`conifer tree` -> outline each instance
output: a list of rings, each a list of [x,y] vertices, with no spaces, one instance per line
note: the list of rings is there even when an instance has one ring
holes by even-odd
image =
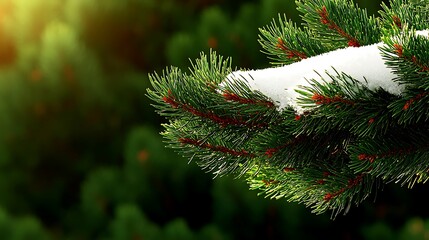
[[[243,70],[233,71],[231,59],[225,59],[213,52],[193,62],[190,74],[172,66],[161,74],[150,75],[153,90],[148,90],[148,95],[155,103],[158,113],[169,120],[163,133],[170,146],[191,159],[195,159],[202,168],[219,176],[230,174],[246,177],[251,189],[257,189],[271,198],[284,198],[310,206],[313,212],[320,213],[330,210],[334,216],[341,212],[346,213],[352,205],[358,205],[383,184],[394,182],[412,187],[416,183],[425,183],[429,178],[429,130],[428,126],[429,34],[429,0],[393,0],[383,4],[379,16],[370,16],[350,0],[301,0],[296,2],[304,23],[302,28],[282,17],[260,31],[259,41],[264,51],[273,62],[274,68],[247,71]]]

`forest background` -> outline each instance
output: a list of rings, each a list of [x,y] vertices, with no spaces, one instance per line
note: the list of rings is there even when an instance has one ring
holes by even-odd
[[[199,54],[213,49],[221,55],[232,57],[234,66],[246,68],[269,67],[269,59],[262,53],[258,41],[258,30],[284,14],[295,22],[301,23],[293,0],[94,0],[0,0],[0,239],[196,239],[311,239],[325,236],[333,239],[429,239],[429,213],[425,185],[418,185],[410,190],[391,183],[374,197],[375,201],[367,201],[358,208],[353,208],[347,215],[331,220],[329,214],[315,215],[303,206],[281,200],[266,199],[249,190],[245,183],[231,177],[216,178],[165,147],[160,134],[164,120],[156,115],[145,94],[149,85],[148,74],[161,71],[166,67],[172,65],[186,69]],[[377,14],[381,1],[363,0],[355,2],[371,14]]]

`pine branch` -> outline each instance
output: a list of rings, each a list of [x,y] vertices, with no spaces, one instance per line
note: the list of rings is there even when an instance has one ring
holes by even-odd
[[[297,133],[313,134],[318,134],[337,129],[341,129],[350,133],[356,137],[371,137],[379,135],[384,135],[389,128],[399,127],[392,113],[389,111],[388,106],[401,99],[381,89],[376,90],[372,90],[344,73],[337,76],[331,76],[332,82],[328,84],[327,82],[313,80],[311,86],[298,91],[303,95],[299,103],[309,109],[303,120],[303,124],[295,129]]]
[[[313,208],[312,212],[318,214],[323,213],[328,210],[333,210],[334,217],[341,212],[348,212],[352,203],[357,205],[367,197],[371,192],[376,179],[366,174],[353,174],[349,168],[336,169],[326,165],[316,165],[311,167],[298,169],[292,168],[286,168],[279,170],[268,167],[262,167],[257,169],[257,174],[255,177],[255,172],[250,172],[248,180],[251,189],[262,191],[267,197],[276,199],[285,198],[291,201],[303,202],[306,206]]]
[[[428,29],[429,27],[429,23],[427,19],[429,19],[429,0],[419,0],[415,1],[407,0],[389,0],[389,6],[384,3],[381,5],[383,10],[380,11],[381,21],[382,26],[386,29],[402,29],[405,27],[421,30]]]
[[[288,64],[306,59],[313,56],[319,55],[329,51],[321,43],[314,38],[313,33],[306,28],[300,29],[294,24],[286,19],[285,15],[283,19],[279,16],[278,22],[274,21],[268,26],[260,29],[261,34],[259,37],[259,42],[264,50],[264,53],[268,55],[270,59],[274,60],[273,64],[279,65]]]
[[[332,50],[335,49],[347,46],[359,47],[360,46],[372,44],[380,41],[380,29],[376,18],[367,14],[366,10],[359,9],[352,1],[346,0],[302,0],[297,2],[298,9],[303,15],[303,19],[306,23],[306,26],[317,35],[317,39]]]
[[[427,133],[426,124],[422,125],[417,125],[404,129],[395,129],[394,132],[390,132],[382,137],[370,138],[365,138],[360,140],[354,145],[350,147],[352,160],[350,165],[352,169],[359,172],[363,169],[369,169],[368,173],[374,176],[382,178],[385,181],[392,181],[412,184],[416,177],[421,178],[421,173],[427,173],[429,164],[428,158],[429,154],[429,143]],[[419,181],[426,181],[425,179]]]
[[[301,29],[286,19],[282,19],[261,30],[260,42],[265,52],[274,62],[285,66],[257,70],[245,70],[232,71],[230,59],[224,60],[212,52],[209,57],[204,55],[193,63],[189,73],[184,73],[176,68],[167,69],[162,76],[155,74],[150,76],[153,89],[147,92],[159,114],[169,119],[163,134],[170,146],[191,159],[195,159],[202,168],[217,175],[230,174],[245,175],[251,188],[259,190],[269,198],[283,198],[302,203],[312,208],[314,213],[322,213],[330,209],[335,217],[339,212],[347,212],[352,204],[358,205],[372,193],[381,182],[399,182],[411,186],[416,183],[425,183],[429,178],[429,54],[429,31],[425,30],[429,21],[427,1],[392,0],[390,9],[384,3],[380,18],[369,16],[349,0],[304,0],[296,2],[306,24]]]

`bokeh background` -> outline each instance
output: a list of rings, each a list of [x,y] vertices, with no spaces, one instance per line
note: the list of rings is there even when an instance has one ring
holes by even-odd
[[[165,239],[338,239],[429,239],[429,215],[427,189],[421,185],[410,190],[391,183],[358,208],[352,208],[349,214],[331,220],[329,214],[315,215],[303,206],[282,200],[269,200],[248,189],[244,181],[230,177],[215,178],[165,147],[159,134],[165,120],[156,115],[145,94],[149,84],[148,73],[159,72],[171,64],[186,69],[190,66],[189,60],[212,48],[222,55],[232,57],[234,66],[250,68],[269,67],[269,62],[258,44],[258,28],[268,25],[279,13],[301,22],[293,0],[27,0],[0,0],[0,239],[8,240],[83,239],[139,240]],[[356,2],[374,15],[379,9],[380,1],[364,0]]]

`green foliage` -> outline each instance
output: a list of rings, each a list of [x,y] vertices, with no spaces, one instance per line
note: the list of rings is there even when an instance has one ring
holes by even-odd
[[[153,69],[162,64],[166,64],[165,59],[159,56],[163,51],[167,40],[172,31],[183,26],[180,25],[189,22],[190,12],[180,2],[168,0],[155,1],[151,0],[126,0],[122,1],[110,0],[101,5],[96,1],[77,0],[75,1],[68,1],[65,7],[66,15],[69,21],[79,32],[85,36],[85,42],[95,51],[102,56],[105,64],[114,69],[118,68],[120,69],[132,67],[145,71]],[[177,19],[183,19],[179,22]]]
[[[110,227],[110,232],[111,237],[107,239],[115,240],[130,239],[160,239],[160,229],[155,225],[147,220],[146,216],[141,212],[139,208],[133,205],[120,205],[116,210],[115,215],[115,219],[111,222]]]
[[[208,226],[197,232],[193,232],[188,226],[186,222],[182,219],[177,219],[170,222],[162,228],[160,228],[156,225],[148,220],[146,216],[141,212],[139,208],[134,205],[121,205],[116,209],[115,218],[110,224],[109,230],[110,236],[105,239],[114,240],[141,239],[160,240],[191,240],[195,239],[222,240],[227,238],[220,233],[214,226]]]
[[[369,225],[379,207],[365,215],[351,216],[343,221],[344,225],[339,227],[324,216],[312,216],[301,206],[257,197],[254,191],[248,191],[247,183],[226,177],[213,180],[196,166],[165,148],[159,135],[159,117],[155,115],[144,93],[149,84],[146,72],[151,72],[171,63],[185,67],[189,58],[198,57],[199,51],[208,49],[209,38],[219,39],[217,50],[226,55],[232,55],[236,65],[248,67],[267,65],[264,55],[256,51],[258,29],[279,13],[285,12],[288,17],[296,18],[292,0],[235,1],[217,0],[200,1],[192,0],[103,0],[102,4],[96,0],[0,0],[0,235],[0,239],[139,239],[166,239],[181,236],[186,239],[309,239],[321,236],[327,232],[334,238],[350,233],[359,236],[360,225],[353,223],[353,219]],[[411,202],[402,191],[391,199],[404,199],[400,208],[413,213],[418,199]],[[239,104],[233,104],[237,112],[263,110],[265,106],[255,106],[248,110]],[[172,43],[177,34],[182,34],[189,45]],[[384,218],[391,227],[391,216],[397,207],[391,207]],[[243,87],[227,86],[247,97],[247,90]],[[265,101],[264,96],[252,93],[249,97]],[[273,109],[269,115],[259,115],[270,123]],[[368,0],[367,5],[379,2]]]
[[[413,1],[397,0],[389,0],[389,8],[384,2],[382,5],[383,11],[380,11],[380,15],[382,16],[382,23],[386,29],[393,27],[400,29],[404,27],[418,29],[427,29],[429,26],[427,19],[429,18],[429,11],[428,6],[429,2],[426,0],[417,0]]]
[[[305,25],[316,35],[316,39],[320,41],[330,49],[335,49],[347,46],[353,46],[357,47],[363,45],[367,45],[381,41],[380,40],[380,29],[378,25],[378,20],[373,16],[368,16],[367,11],[360,9],[351,1],[339,0],[335,1],[327,0],[310,1],[304,0],[302,1],[297,1],[298,9],[303,15],[303,20],[305,21]]]
[[[29,239],[40,240],[45,240],[50,239],[48,234],[43,228],[39,221],[33,217],[27,216],[29,217],[22,217],[18,218],[12,217],[8,214],[1,208],[0,215],[0,238],[4,239],[17,240],[25,240]]]
[[[277,114],[271,103],[267,108],[268,99],[258,93],[252,93],[243,89],[246,97],[252,98],[261,103],[259,108],[251,109],[246,106],[241,106],[235,102],[224,101],[224,96],[219,94],[215,88],[226,76],[230,69],[230,62],[217,57],[213,53],[209,59],[204,54],[194,65],[192,76],[182,72],[178,68],[173,68],[163,76],[154,75],[152,79],[154,90],[148,90],[150,98],[157,102],[156,106],[162,116],[167,116],[174,120],[170,125],[165,125],[168,130],[165,135],[171,142],[172,146],[180,149],[183,144],[202,145],[202,149],[192,148],[185,152],[189,157],[196,156],[202,160],[198,162],[202,167],[221,175],[239,170],[243,173],[254,165],[253,159],[254,153],[243,150],[228,150],[239,147],[244,149],[252,144],[249,140],[259,132],[264,130],[266,124],[274,121]],[[221,157],[225,157],[225,161],[213,161],[205,155],[215,154]],[[234,89],[241,89],[234,86],[225,86],[225,91],[234,91]],[[212,136],[204,134],[215,130]],[[235,114],[231,115],[226,110],[233,110]],[[260,120],[264,119],[268,122],[260,124]],[[205,129],[200,132],[195,132],[194,129]],[[243,159],[233,158],[240,155]],[[208,111],[205,106],[212,106]],[[196,99],[188,98],[195,95]],[[231,144],[228,148],[225,144]],[[205,138],[204,142],[199,140]],[[225,155],[225,151],[230,153]]]
[[[408,239],[412,240],[427,239],[429,232],[429,220],[424,220],[420,218],[411,218],[399,229],[393,229],[389,226],[383,222],[379,222],[369,226],[364,227],[362,231],[365,238],[369,240],[376,239],[387,239],[408,240]]]
[[[2,55],[0,74],[0,107],[1,111],[0,138],[3,156],[1,160],[2,172],[0,203],[13,212],[34,211],[43,215],[60,217],[63,206],[69,204],[68,192],[78,189],[78,179],[82,179],[85,174],[99,164],[116,163],[123,153],[120,144],[121,139],[131,123],[135,124],[143,116],[154,117],[144,106],[147,100],[142,98],[143,92],[148,85],[146,76],[142,72],[130,71],[123,73],[116,71],[107,72],[101,57],[82,40],[84,37],[64,17],[64,7],[57,1],[9,1],[5,0],[0,3],[3,9],[11,8],[2,13],[1,31],[5,31],[4,37],[11,55]],[[21,193],[13,189],[27,189]]]
[[[332,50],[348,46],[357,47],[384,41],[381,51],[389,66],[399,77],[394,80],[405,86],[404,95],[397,96],[380,89],[373,90],[344,73],[333,74],[328,81],[309,80],[311,86],[296,90],[301,94],[300,103],[304,107],[304,113],[295,113],[291,107],[278,112],[274,102],[258,92],[250,90],[246,83],[223,81],[232,71],[230,62],[212,53],[208,56],[202,54],[200,59],[196,60],[188,74],[177,68],[171,68],[160,75],[154,74],[149,76],[154,90],[148,90],[148,95],[154,102],[159,114],[168,118],[163,135],[168,139],[169,145],[191,159],[196,159],[199,165],[217,175],[230,174],[245,175],[252,189],[259,189],[271,198],[284,198],[310,206],[316,214],[331,210],[334,217],[341,212],[347,212],[352,205],[358,205],[383,183],[394,182],[413,184],[428,181],[428,160],[427,103],[427,52],[429,40],[425,37],[416,36],[415,30],[422,30],[425,26],[417,17],[409,19],[414,25],[386,24],[396,20],[395,9],[400,8],[407,13],[400,16],[426,16],[427,6],[406,1],[397,6],[398,2],[392,2],[392,10],[385,8],[380,17],[370,16],[351,1],[345,0],[308,0],[296,2],[305,24],[302,30],[286,19],[261,30],[260,42],[267,54],[273,56],[276,64],[287,64]]]
[[[271,20],[273,15],[279,12],[287,11],[289,17],[297,18],[297,14],[288,10],[293,3],[293,0],[265,0],[258,3],[247,3],[242,5],[236,13],[231,17],[224,11],[218,7],[211,7],[203,11],[199,19],[195,28],[177,33],[168,41],[166,53],[168,59],[170,63],[182,69],[186,68],[188,59],[193,59],[198,57],[201,51],[207,52],[211,49],[215,50],[220,54],[227,54],[233,57],[234,61],[242,67],[254,67],[260,65],[264,56],[257,51],[249,51],[249,49],[257,49],[258,47],[256,39],[258,35],[258,28]]]
[[[260,40],[260,45],[265,49],[265,54],[273,56],[271,59],[275,60],[274,64],[289,64],[313,56],[328,52],[328,49],[319,41],[315,39],[310,30],[306,28],[302,29],[296,27],[291,20],[286,20],[286,15],[283,20],[280,16],[278,23],[274,22],[268,27],[260,29],[261,33]]]

